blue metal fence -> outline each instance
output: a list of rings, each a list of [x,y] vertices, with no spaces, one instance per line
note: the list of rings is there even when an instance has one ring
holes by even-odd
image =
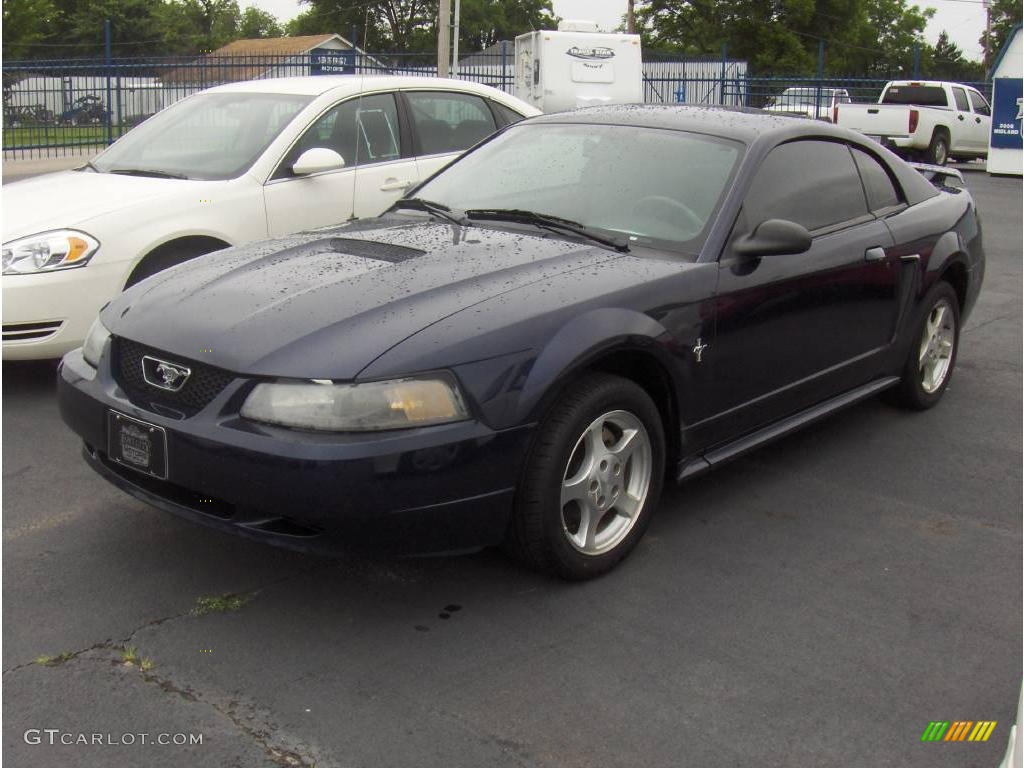
[[[98,151],[150,115],[184,97],[214,85],[263,78],[327,74],[381,74],[435,76],[436,60],[432,54],[372,54],[350,51],[318,51],[300,55],[32,61],[3,63],[3,159],[79,154]],[[748,72],[746,62],[719,58],[685,59],[646,51],[643,64],[644,98],[647,103],[723,104],[789,111],[823,119],[829,118],[836,99],[869,102],[877,99],[886,80],[856,78],[754,77]],[[454,75],[513,93],[515,65],[511,44],[494,53],[475,53],[462,58],[453,69]],[[990,83],[972,84],[988,95]]]

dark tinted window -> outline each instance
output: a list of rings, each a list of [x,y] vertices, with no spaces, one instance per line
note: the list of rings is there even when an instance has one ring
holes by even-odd
[[[427,155],[460,151],[467,149],[493,133],[497,127],[492,114],[482,98],[469,94],[446,92],[409,92],[407,96],[413,122],[419,136],[422,155]]]
[[[821,141],[798,141],[780,145],[768,155],[757,174],[744,202],[743,211],[747,226],[753,228],[765,220],[774,218],[793,221],[813,230],[848,221],[869,214],[859,175],[849,150],[844,144]]]
[[[491,101],[490,103],[498,117],[500,127],[518,122],[525,118],[524,116],[513,110],[495,101]]]
[[[948,100],[944,89],[939,86],[918,86],[907,85],[903,86],[892,86],[886,91],[882,101],[883,104],[905,104],[923,106],[948,106]]]
[[[852,152],[866,191],[870,210],[876,211],[901,204],[900,196],[890,176],[881,163],[865,151],[853,147]]]
[[[276,178],[291,176],[291,167],[302,153],[309,149],[319,147],[331,149],[339,153],[345,161],[346,167],[391,161],[400,158],[399,122],[393,94],[376,94],[351,99],[336,106],[318,118],[293,147],[275,174]]]
[[[970,109],[966,93],[962,88],[952,88],[956,104],[956,108],[961,111],[970,111]]]
[[[989,116],[991,113],[989,105],[981,94],[975,91],[968,91],[975,113],[982,115]]]

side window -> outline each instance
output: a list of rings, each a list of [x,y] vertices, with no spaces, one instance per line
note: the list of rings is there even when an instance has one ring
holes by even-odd
[[[413,123],[420,140],[420,154],[425,155],[462,151],[495,132],[497,127],[492,114],[482,98],[474,95],[449,92],[407,92],[407,97]]]
[[[902,201],[901,196],[889,174],[881,163],[867,152],[855,147],[852,150],[854,159],[864,185],[868,200],[868,204],[871,211],[876,211],[900,205]]]
[[[399,121],[393,94],[375,94],[350,99],[331,109],[320,117],[300,138],[286,156],[275,173],[273,178],[286,178],[291,176],[291,167],[302,153],[311,148],[320,147],[331,149],[341,154],[347,167],[390,161],[400,158]]]
[[[813,140],[801,140],[780,145],[771,151],[758,170],[744,201],[742,218],[751,229],[767,219],[777,218],[797,222],[811,231],[868,216],[868,209],[860,178],[849,149],[842,143]]]
[[[954,87],[953,92],[957,110],[962,111],[970,111],[970,109],[966,93],[962,88]]]
[[[991,110],[989,104],[981,94],[975,91],[968,91],[973,108],[975,113],[980,115],[987,116],[991,116]]]
[[[490,104],[493,110],[498,117],[499,127],[503,127],[523,120],[524,116],[498,102],[491,100]]]

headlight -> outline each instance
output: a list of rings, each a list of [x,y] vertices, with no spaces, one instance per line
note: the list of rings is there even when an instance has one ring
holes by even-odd
[[[99,248],[99,242],[88,234],[73,230],[56,230],[38,234],[4,243],[2,247],[3,274],[7,275],[46,272],[84,266]]]
[[[409,428],[463,420],[468,418],[468,411],[455,384],[444,377],[415,378],[350,385],[327,382],[263,383],[256,386],[243,405],[240,415],[251,420],[312,430],[335,431],[367,431]]]
[[[92,324],[83,345],[82,352],[84,360],[95,368],[98,367],[99,360],[106,344],[109,339],[111,334],[97,317]]]

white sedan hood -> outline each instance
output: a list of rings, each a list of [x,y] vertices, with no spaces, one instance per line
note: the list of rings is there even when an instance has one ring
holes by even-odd
[[[172,205],[175,198],[195,199],[212,182],[204,181],[152,178],[85,171],[64,171],[40,176],[2,186],[2,242],[48,230],[69,227],[79,227],[88,232],[88,222],[93,218],[137,205],[150,203],[156,198],[168,198],[167,202]]]

